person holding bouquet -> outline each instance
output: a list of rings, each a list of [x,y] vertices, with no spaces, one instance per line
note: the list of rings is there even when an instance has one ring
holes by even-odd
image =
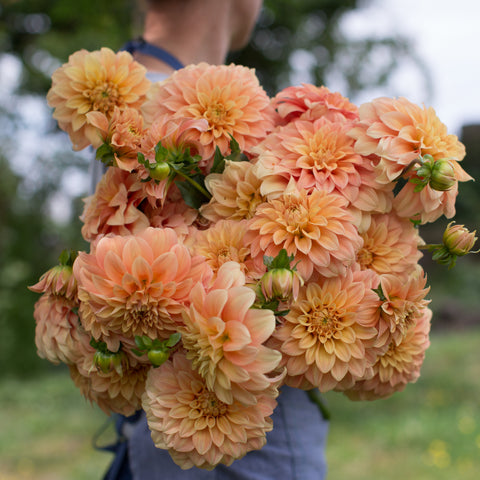
[[[357,107],[342,95],[325,87],[305,84],[284,88],[270,99],[251,68],[222,64],[227,50],[241,47],[248,37],[259,10],[259,1],[189,1],[149,3],[144,40],[129,42],[123,51],[77,51],[54,73],[47,99],[60,128],[68,133],[75,151],[93,145],[97,162],[106,168],[84,206],[82,236],[90,245],[90,252],[63,252],[59,265],[46,272],[31,289],[42,294],[35,307],[37,353],[55,363],[67,363],[73,381],[85,397],[107,413],[120,414],[116,457],[105,479],[264,480],[278,478],[320,480],[326,477],[325,445],[329,419],[319,392],[339,391],[353,400],[384,399],[418,379],[428,345],[432,312],[429,307],[427,277],[419,261],[425,249],[439,262],[452,268],[457,258],[471,251],[476,241],[475,233],[450,221],[441,244],[426,245],[418,231],[423,224],[454,216],[459,184],[472,179],[460,166],[466,150],[456,136],[449,133],[432,108],[416,105],[405,98],[378,98]],[[131,55],[150,65],[151,73]]]
[[[291,480],[322,480],[326,474],[325,445],[329,422],[323,417],[316,404],[310,400],[306,392],[284,386],[278,399],[278,405],[273,413],[273,430],[267,433],[267,443],[262,449],[249,452],[245,457],[229,466],[219,465],[212,471],[198,469],[182,470],[172,461],[168,452],[155,447],[143,411],[129,418],[119,417],[118,423],[122,440],[114,448],[116,456],[104,480],[158,480],[162,479],[197,480],[206,479],[267,480],[281,477]],[[153,82],[162,81],[182,66],[204,62],[214,65],[224,64],[228,52],[243,48],[248,41],[262,6],[262,0],[147,0],[143,35],[141,39],[128,42],[123,48],[132,54],[134,59],[147,68],[147,77]],[[94,190],[102,175],[102,164],[94,159],[91,167],[92,189]]]

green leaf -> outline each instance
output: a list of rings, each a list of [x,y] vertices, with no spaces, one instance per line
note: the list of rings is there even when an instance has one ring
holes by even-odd
[[[76,250],[68,249],[64,249],[61,253],[59,257],[59,261],[60,265],[67,266],[73,266],[73,264],[77,256],[78,256],[78,252]]]
[[[96,154],[96,159],[100,160],[103,163],[108,166],[110,166],[114,165],[114,149],[109,144],[105,143],[104,143],[97,149]]]
[[[186,204],[193,208],[198,209],[204,204],[211,200],[200,191],[191,185],[188,181],[182,180],[175,180],[175,183],[179,189]],[[204,179],[205,177],[201,174],[197,174],[189,178],[195,182],[204,188],[205,188]]]
[[[386,298],[383,291],[381,284],[380,283],[377,289],[372,289],[378,296],[381,301],[385,301],[386,299]]]
[[[162,146],[161,141],[160,140],[154,148],[155,152],[155,159],[157,163],[167,161],[169,154],[170,153],[168,149]]]
[[[279,268],[291,269],[290,264],[294,259],[294,255],[288,256],[286,249],[281,249],[276,257],[264,256],[263,258],[263,262],[266,266],[268,271],[276,268],[281,269]]]
[[[139,163],[139,164],[143,165],[147,168],[149,168],[149,162],[141,152],[138,152],[137,155],[137,159]]]
[[[230,133],[230,147],[231,151],[230,155],[229,155],[225,158],[232,161],[249,161],[248,157],[241,151],[238,143]]]
[[[131,349],[131,352],[138,356],[142,356],[146,353],[145,350],[143,350]]]
[[[223,173],[223,172],[225,168],[225,157],[222,155],[218,146],[216,146],[215,150],[214,159],[212,167],[210,171],[210,173],[219,173],[219,174]]]
[[[172,334],[166,342],[165,345],[170,348],[175,346],[180,340],[181,339],[181,335],[179,332],[175,332],[177,333]]]

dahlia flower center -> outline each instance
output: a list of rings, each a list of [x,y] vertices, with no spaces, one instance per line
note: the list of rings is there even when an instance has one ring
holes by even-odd
[[[394,313],[395,323],[398,325],[403,325],[407,327],[411,324],[418,315],[418,310],[413,303],[408,302],[403,308],[394,308]]]
[[[386,368],[390,366],[396,367],[395,366],[397,363],[398,359],[398,355],[396,353],[397,346],[393,340],[389,345],[388,350],[383,355],[379,357],[378,361],[383,368]]]
[[[337,331],[342,328],[338,316],[335,312],[335,309],[330,307],[322,307],[300,317],[300,320],[304,325],[309,333],[316,335],[321,340],[325,340],[334,336]]]
[[[304,229],[308,224],[309,220],[308,217],[308,213],[304,207],[300,205],[295,204],[289,206],[285,211],[285,219],[287,226],[287,230],[291,233],[297,235],[301,235]]]
[[[194,409],[202,411],[202,416],[211,417],[218,417],[223,415],[227,413],[228,407],[224,402],[220,401],[214,393],[207,390],[203,389],[200,393],[192,402],[190,406]]]
[[[146,305],[140,305],[142,306],[135,307],[126,312],[125,319],[129,327],[136,331],[140,330],[145,331],[158,326],[159,320],[157,313]]]
[[[308,155],[312,162],[312,169],[314,166],[316,170],[321,170],[326,169],[333,170],[336,166],[335,157],[335,153],[333,149],[328,145],[312,140],[310,146],[310,150]]]
[[[208,120],[209,124],[215,127],[222,127],[231,124],[230,118],[229,111],[224,104],[220,103],[213,103],[208,105],[206,109],[204,114],[204,118]]]
[[[90,101],[92,110],[99,111],[105,113],[110,113],[118,103],[119,95],[117,86],[108,82],[104,82],[99,84],[95,84],[92,88],[88,88],[83,91],[83,95]]]
[[[369,267],[373,262],[374,256],[372,252],[366,248],[361,248],[357,255],[357,260],[363,270],[364,269],[369,268]]]
[[[256,211],[258,205],[264,202],[263,198],[258,192],[254,192],[249,195],[245,197],[239,197],[236,201],[240,211],[244,212],[242,218],[249,219],[253,217]]]
[[[232,253],[229,248],[225,247],[222,248],[217,251],[217,256],[218,256],[220,261],[223,262],[225,262],[231,259],[232,257]]]

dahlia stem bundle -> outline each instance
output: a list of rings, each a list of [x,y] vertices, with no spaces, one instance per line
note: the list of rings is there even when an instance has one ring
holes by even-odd
[[[282,384],[305,390],[316,400],[316,393],[334,390],[358,400],[385,398],[417,380],[429,341],[431,316],[426,275],[419,263],[422,252],[421,225],[454,215],[459,183],[472,179],[459,165],[465,154],[464,146],[446,130],[432,108],[420,107],[403,98],[379,98],[358,107],[340,94],[315,85],[290,86],[269,99],[252,70],[242,66],[190,65],[160,83],[149,83],[144,70],[128,53],[102,49],[94,52],[78,51],[54,73],[47,99],[60,128],[67,132],[75,151],[91,145],[108,168],[93,194],[85,199],[82,233],[91,250],[63,257],[60,265],[45,273],[31,289],[42,294],[35,307],[37,353],[53,363],[66,363],[81,394],[107,411],[129,415],[144,408],[156,447],[168,450],[174,461],[183,468],[198,467],[210,469],[221,463],[228,465],[266,443],[266,433],[274,427],[271,419]],[[444,238],[443,260],[468,253],[476,242],[475,232],[450,226]]]

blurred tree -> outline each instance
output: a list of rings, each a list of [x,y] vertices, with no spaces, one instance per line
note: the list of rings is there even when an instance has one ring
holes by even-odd
[[[27,291],[26,286],[37,282],[40,274],[58,262],[58,253],[63,248],[62,244],[68,239],[60,227],[52,223],[47,213],[47,204],[51,190],[46,182],[45,186],[36,190],[34,194],[26,196],[22,194],[22,178],[11,170],[8,160],[0,152],[0,167],[2,174],[0,178],[0,349],[0,363],[2,374],[11,373],[32,374],[48,366],[47,362],[41,362],[36,356],[34,337],[35,332],[33,316],[33,306],[39,295]],[[76,228],[81,228],[77,223]]]

